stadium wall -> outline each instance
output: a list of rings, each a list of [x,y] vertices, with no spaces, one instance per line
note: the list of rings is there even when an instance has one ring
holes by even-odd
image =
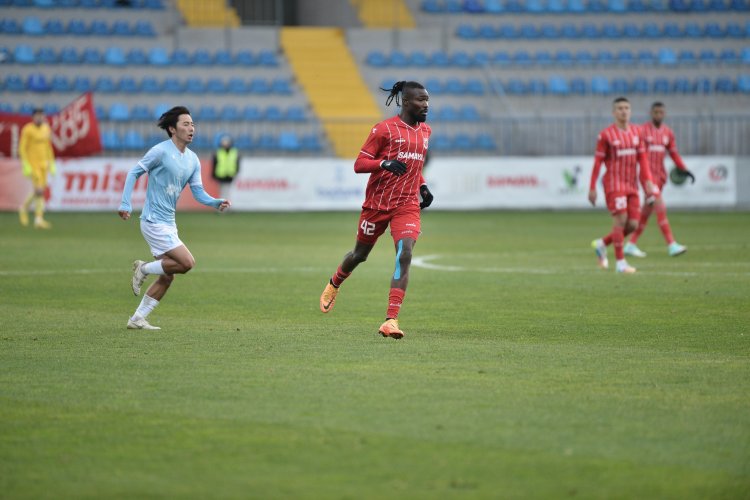
[[[592,164],[591,157],[552,157],[437,158],[429,162],[425,175],[436,200],[433,209],[452,210],[513,209],[591,209],[586,197]],[[235,211],[358,210],[364,198],[367,176],[354,174],[351,160],[332,158],[245,158],[229,195]],[[117,210],[126,174],[139,160],[134,158],[97,158],[58,160],[58,174],[52,177],[47,197],[49,209],[53,211],[100,211]],[[698,209],[733,209],[750,207],[750,157],[712,156],[689,156],[684,159],[696,176],[696,184],[666,185],[665,192],[671,208]],[[0,210],[16,210],[31,188],[29,180],[22,176],[18,160],[0,160]],[[204,159],[202,163],[203,182],[209,194],[218,194],[218,186],[211,176],[210,160]],[[142,177],[134,190],[133,206],[139,210],[144,199],[147,178]],[[187,192],[180,200],[180,210],[205,210]]]

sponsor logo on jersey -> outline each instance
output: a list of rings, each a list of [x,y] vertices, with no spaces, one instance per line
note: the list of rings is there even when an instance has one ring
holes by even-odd
[[[398,144],[405,143],[406,141],[406,139],[400,138],[398,140],[397,138],[394,142]]]
[[[416,160],[423,161],[424,159],[424,154],[422,153],[410,152],[404,152],[402,151],[398,153],[397,158],[399,160],[404,160],[402,159],[411,160]]]
[[[637,152],[635,148],[625,148],[617,150],[616,156],[620,157],[623,156],[629,156],[636,155]]]

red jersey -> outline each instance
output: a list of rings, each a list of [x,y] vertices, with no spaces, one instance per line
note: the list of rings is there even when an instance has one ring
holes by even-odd
[[[365,200],[362,207],[383,211],[388,211],[407,204],[419,205],[418,193],[420,186],[425,183],[422,173],[424,162],[428,147],[428,140],[432,129],[422,121],[415,126],[408,125],[398,116],[394,116],[375,125],[372,129],[355,162],[354,169],[356,173],[370,173]],[[398,160],[406,164],[407,172],[399,177],[379,165],[384,160]]]
[[[677,150],[673,131],[667,126],[663,124],[658,128],[650,121],[641,125],[641,138],[648,153],[649,159],[649,165],[654,182],[658,185],[664,185],[667,180],[667,173],[664,165],[664,161],[667,151],[677,167],[682,170],[686,170],[686,167]]]
[[[606,171],[603,178],[603,186],[606,193],[638,193],[638,174],[637,165],[640,164],[640,175],[641,181],[651,180],[647,157],[644,145],[640,138],[640,129],[636,126],[629,123],[626,130],[620,129],[615,123],[600,132],[597,142],[594,166],[590,183],[590,190],[595,189],[602,163],[606,164]]]

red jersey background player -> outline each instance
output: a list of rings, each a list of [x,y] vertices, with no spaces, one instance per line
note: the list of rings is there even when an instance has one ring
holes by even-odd
[[[615,122],[600,132],[597,141],[595,160],[590,182],[589,200],[594,206],[597,198],[596,184],[602,164],[606,164],[606,171],[603,177],[603,184],[607,206],[613,218],[613,228],[611,233],[603,238],[591,242],[598,258],[600,267],[608,268],[607,247],[610,243],[614,245],[617,262],[616,271],[622,273],[632,273],[636,271],[634,267],[629,266],[624,257],[623,246],[624,236],[635,230],[638,226],[640,214],[640,207],[637,165],[640,165],[640,178],[645,187],[645,191],[650,195],[656,194],[652,181],[645,148],[640,138],[640,132],[637,126],[630,124],[631,108],[629,101],[624,97],[619,97],[613,101],[613,115]]]
[[[420,233],[420,209],[430,206],[433,198],[422,175],[431,129],[425,123],[429,106],[429,95],[423,86],[416,82],[399,81],[392,87],[385,105],[389,105],[394,99],[401,108],[400,114],[374,125],[354,164],[355,173],[370,173],[366,191],[366,198],[362,207],[354,249],[347,254],[325,288],[320,298],[320,309],[324,314],[332,310],[341,284],[361,262],[365,261],[376,242],[389,225],[396,252],[395,270],[392,278],[385,322],[379,327],[379,334],[399,340],[404,334],[399,327],[397,318],[407,288],[412,251]]]
[[[649,164],[654,184],[658,187],[659,191],[663,193],[663,188],[667,181],[668,174],[664,165],[665,156],[668,152],[677,168],[694,182],[696,177],[688,170],[678,152],[673,131],[663,123],[666,113],[664,104],[660,102],[653,102],[650,111],[651,121],[644,123],[641,127],[641,139],[647,150],[649,157]],[[656,212],[658,223],[662,233],[668,246],[668,255],[677,256],[687,252],[687,247],[676,242],[672,234],[671,228],[666,213],[666,206],[661,193],[656,198],[653,205],[644,204],[641,214],[639,226],[632,234],[629,241],[624,248],[624,254],[639,257],[646,257],[646,253],[640,250],[636,244],[644,230],[652,211]]]

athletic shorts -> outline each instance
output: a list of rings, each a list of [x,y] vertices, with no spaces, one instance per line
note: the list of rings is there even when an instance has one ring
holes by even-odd
[[[167,224],[151,223],[142,219],[140,225],[143,236],[150,248],[151,252],[154,257],[158,257],[184,244],[178,237],[178,231],[176,226]]]
[[[367,208],[363,208],[360,216],[357,234],[357,241],[373,246],[378,239],[385,231],[390,223],[391,236],[395,242],[405,238],[410,238],[416,241],[420,234],[420,210],[418,205],[405,205],[389,211],[381,211]]]
[[[639,195],[636,193],[610,192],[612,193],[605,193],[605,198],[607,203],[607,207],[612,215],[627,213],[628,219],[635,220],[640,220],[640,202]]]
[[[43,167],[32,167],[32,171],[31,176],[32,184],[35,189],[42,189],[46,188],[47,184],[47,177],[48,172],[47,168]]]

